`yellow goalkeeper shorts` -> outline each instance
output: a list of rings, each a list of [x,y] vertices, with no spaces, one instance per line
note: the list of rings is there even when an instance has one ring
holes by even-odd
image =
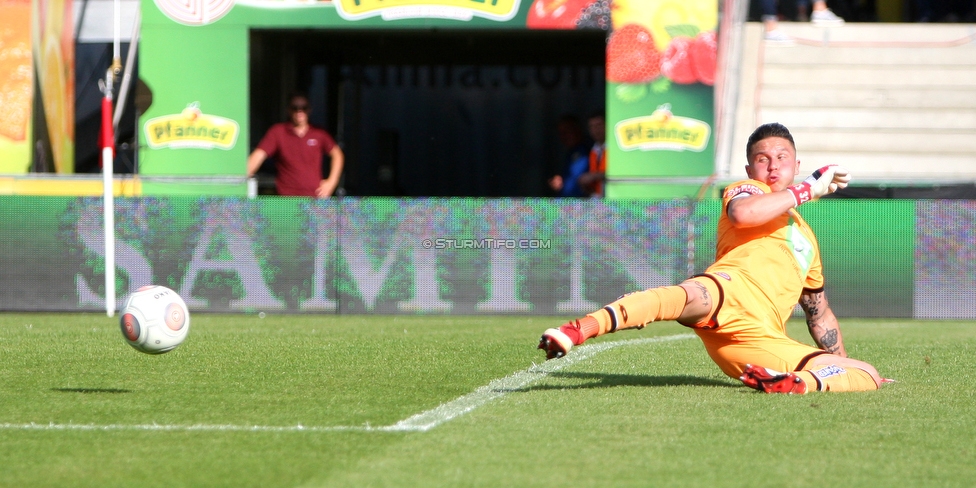
[[[827,353],[813,346],[802,343],[786,336],[784,325],[770,316],[753,313],[755,309],[767,308],[755,302],[755,293],[718,280],[708,275],[702,275],[691,279],[704,285],[715,298],[710,316],[692,327],[701,339],[709,356],[728,376],[739,379],[747,363],[785,372],[803,370],[811,358]]]

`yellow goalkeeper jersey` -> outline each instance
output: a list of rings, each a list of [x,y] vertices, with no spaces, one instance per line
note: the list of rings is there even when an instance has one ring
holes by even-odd
[[[785,334],[785,324],[791,315],[803,289],[821,290],[824,283],[819,248],[813,230],[794,209],[761,226],[739,229],[732,226],[727,213],[729,203],[734,198],[771,192],[767,185],[754,179],[737,182],[727,187],[723,196],[722,213],[718,222],[716,262],[705,271],[718,280],[725,291],[726,301],[718,317],[720,332],[742,338],[768,335],[771,331]]]

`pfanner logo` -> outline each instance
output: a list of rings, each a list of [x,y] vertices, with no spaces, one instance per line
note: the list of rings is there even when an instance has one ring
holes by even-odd
[[[144,127],[147,140],[150,147],[154,149],[165,148],[186,148],[209,149],[217,148],[227,150],[234,148],[239,131],[239,124],[235,121],[227,118],[202,113],[197,102],[193,102],[179,114],[167,115],[154,118],[147,121]]]
[[[359,20],[379,15],[384,20],[394,20],[410,18],[442,18],[468,21],[475,16],[498,21],[506,21],[512,19],[518,11],[520,0],[335,0],[336,9],[340,16],[347,20]]]
[[[691,118],[676,116],[671,112],[670,104],[665,104],[660,106],[650,115],[623,120],[617,123],[614,130],[618,146],[625,151],[639,150],[646,151],[660,150],[701,152],[706,148],[710,135],[710,126],[705,122]]]

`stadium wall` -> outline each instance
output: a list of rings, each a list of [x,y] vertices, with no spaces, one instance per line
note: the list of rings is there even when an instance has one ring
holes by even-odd
[[[315,201],[272,197],[263,199],[166,197],[116,199],[117,286],[120,305],[129,291],[153,282],[178,290],[193,311],[204,312],[535,314],[571,316],[592,310],[628,291],[677,282],[705,268],[713,258],[719,200],[611,201],[551,199],[426,199],[350,198]],[[830,302],[839,316],[872,317],[976,318],[976,201],[849,200],[829,199],[800,208],[819,236]],[[101,199],[86,197],[0,196],[0,311],[104,311],[104,261]]]

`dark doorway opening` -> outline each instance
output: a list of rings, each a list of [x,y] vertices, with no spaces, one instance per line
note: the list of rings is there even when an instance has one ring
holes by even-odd
[[[605,31],[560,31],[416,30],[412,31],[282,30],[253,30],[250,37],[250,148],[255,147],[270,124],[286,120],[286,98],[294,91],[306,92],[312,105],[311,122],[331,132],[347,155],[342,187],[348,195],[519,197],[551,195],[545,181],[559,171],[561,149],[556,130],[558,116],[568,113],[585,120],[588,115],[603,108],[605,97]],[[268,162],[259,174],[273,174],[273,161]]]

